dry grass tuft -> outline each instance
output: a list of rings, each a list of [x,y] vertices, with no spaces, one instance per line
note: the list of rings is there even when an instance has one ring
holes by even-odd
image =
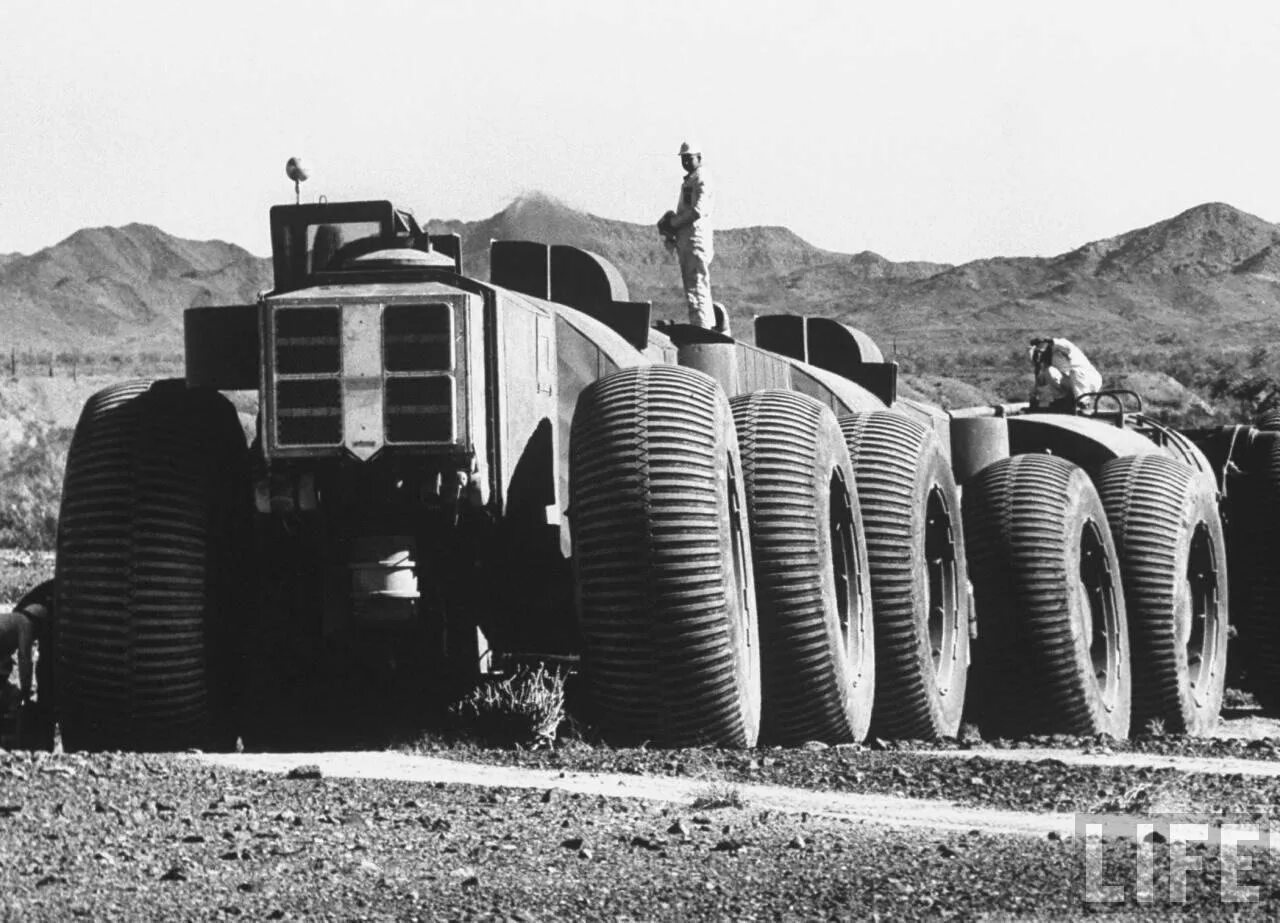
[[[746,802],[739,787],[732,783],[722,779],[706,781],[704,789],[695,797],[691,808],[702,810],[730,808],[740,809],[744,807]]]
[[[468,733],[489,743],[520,746],[548,746],[552,744],[565,717],[564,675],[558,670],[548,670],[542,665],[533,668],[521,667],[507,677],[487,679],[451,708],[452,715],[463,725]]]

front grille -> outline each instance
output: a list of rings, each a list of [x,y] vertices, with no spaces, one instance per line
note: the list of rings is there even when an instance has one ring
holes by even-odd
[[[277,440],[280,445],[306,446],[319,445],[336,445],[342,443],[342,408],[340,382],[336,379],[279,380],[276,392]]]
[[[336,374],[341,370],[341,316],[337,307],[280,309],[275,312],[275,367],[278,375],[313,375]]]
[[[414,305],[392,305],[385,308],[383,320],[384,352],[387,372],[453,371],[453,314],[449,305],[437,303]]]
[[[390,305],[385,309],[383,317],[383,340],[385,363],[387,371],[385,413],[386,438],[389,443],[451,442],[455,439],[454,314],[451,305],[440,303]]]
[[[386,432],[388,442],[397,443],[420,442],[452,442],[454,438],[454,380],[452,376],[440,375],[428,377],[389,377],[386,382]]]
[[[445,302],[383,305],[363,300],[342,305],[306,306],[276,305],[270,318],[270,350],[274,447],[295,455],[304,450],[324,450],[324,455],[344,447],[361,458],[368,458],[383,445],[445,445],[457,442],[460,375],[466,358],[455,353],[457,339],[455,305]]]
[[[335,307],[279,307],[273,314],[273,335],[275,390],[276,441],[281,447],[341,445],[343,432],[341,384],[342,359],[341,310]]]

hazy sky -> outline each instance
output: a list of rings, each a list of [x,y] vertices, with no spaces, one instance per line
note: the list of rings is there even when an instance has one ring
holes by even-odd
[[[593,214],[648,223],[672,205],[681,173],[675,150],[687,135],[700,139],[717,195],[717,225],[782,224],[827,249],[952,262],[987,256],[1051,254],[1165,218],[1203,201],[1224,201],[1269,220],[1280,220],[1280,5],[1276,0],[1168,0],[779,2],[378,2],[44,2],[0,2],[0,252],[33,252],[82,227],[147,222],[185,238],[229,240],[265,254],[268,205],[293,199],[283,162],[301,154],[313,169],[304,198],[389,198],[425,217],[486,218],[524,190],[543,190]]]

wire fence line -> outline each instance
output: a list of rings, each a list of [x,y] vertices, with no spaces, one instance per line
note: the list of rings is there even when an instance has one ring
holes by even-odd
[[[135,352],[107,351],[101,352],[49,347],[10,346],[7,355],[0,355],[0,367],[8,379],[36,376],[77,378],[81,375],[99,375],[142,370],[169,371],[182,369],[184,362],[183,353],[152,350],[142,350]]]

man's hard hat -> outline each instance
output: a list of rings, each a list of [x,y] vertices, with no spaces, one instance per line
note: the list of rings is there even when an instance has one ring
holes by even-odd
[[[702,148],[695,142],[690,141],[686,141],[681,144],[679,152],[679,156],[692,155],[702,155]]]

